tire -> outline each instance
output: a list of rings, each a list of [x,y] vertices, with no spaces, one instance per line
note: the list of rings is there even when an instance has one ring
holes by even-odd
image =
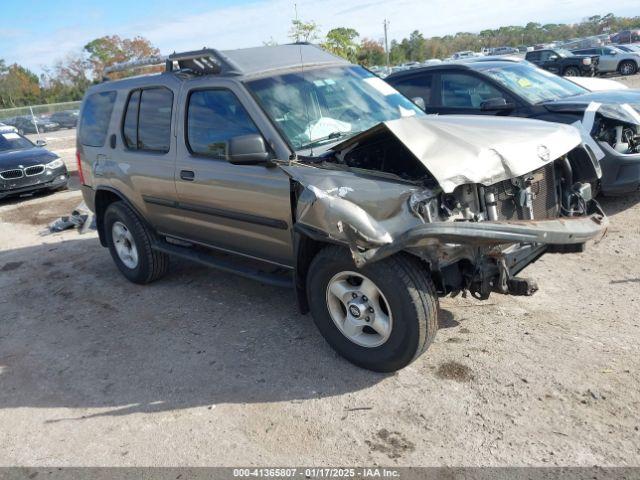
[[[618,71],[621,75],[625,76],[630,75],[637,73],[638,67],[636,63],[630,60],[626,60],[626,61],[621,62],[618,67]]]
[[[576,77],[581,76],[580,74],[580,70],[576,67],[570,67],[572,66],[568,67],[564,70],[563,76],[569,76]]]
[[[146,284],[156,280],[163,276],[168,269],[169,259],[168,255],[152,249],[153,232],[151,232],[132,209],[122,201],[117,201],[109,205],[105,212],[103,223],[107,246],[113,259],[121,273],[130,281],[139,284]],[[128,242],[120,237],[120,241],[115,237],[115,230],[122,231],[121,226],[126,230],[130,243],[135,249],[135,263],[131,255],[129,258],[122,257],[118,249]],[[114,224],[118,224],[116,229],[114,230]]]
[[[401,369],[413,361],[425,351],[434,339],[438,326],[438,299],[433,284],[424,267],[418,259],[407,254],[401,253],[358,269],[355,265],[348,250],[334,246],[328,246],[320,251],[312,261],[307,278],[307,295],[314,322],[326,340],[338,353],[351,362],[363,368],[379,372],[391,372]],[[344,275],[348,276],[345,283],[350,288],[372,291],[362,285],[352,287],[350,282],[357,283],[357,275],[370,280],[380,293],[377,301],[361,296],[362,292],[356,293],[356,298],[352,298],[355,292],[347,289],[348,304],[338,302],[331,292],[330,286],[337,283],[334,279],[342,279]],[[349,316],[354,304],[359,312],[357,316],[358,322],[371,321],[361,327],[362,331],[353,341],[338,325],[341,319],[334,321],[336,303],[345,318],[355,318]],[[378,314],[385,317],[385,309],[390,326],[386,339],[370,326],[379,322]]]

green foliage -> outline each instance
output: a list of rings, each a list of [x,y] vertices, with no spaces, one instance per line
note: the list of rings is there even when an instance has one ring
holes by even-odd
[[[356,43],[355,39],[359,37],[359,33],[355,29],[351,28],[340,27],[330,30],[326,36],[326,40],[320,45],[325,49],[336,55],[343,57],[353,62],[357,61],[359,45]]]
[[[300,20],[294,19],[292,21],[292,25],[288,35],[294,42],[310,42],[319,38],[319,25],[313,21],[307,22]]]

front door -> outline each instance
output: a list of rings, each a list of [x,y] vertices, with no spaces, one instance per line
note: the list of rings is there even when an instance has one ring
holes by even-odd
[[[183,92],[181,99],[184,115],[183,132],[178,137],[179,148],[175,176],[181,237],[225,250],[289,266],[293,266],[293,255],[291,230],[290,180],[280,168],[261,165],[236,165],[229,163],[227,155],[229,140],[234,137],[260,132],[241,101],[250,101],[241,89],[230,87],[207,88],[192,88]]]

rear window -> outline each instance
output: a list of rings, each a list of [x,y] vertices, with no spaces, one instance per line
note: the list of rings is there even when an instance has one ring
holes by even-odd
[[[159,87],[132,91],[129,98],[123,123],[123,136],[125,144],[129,149],[167,153],[170,148],[171,125],[173,98],[173,91],[163,87]]]
[[[91,94],[87,98],[82,111],[79,135],[79,140],[82,145],[100,147],[104,145],[108,131],[109,123],[116,96],[116,91],[109,91]]]

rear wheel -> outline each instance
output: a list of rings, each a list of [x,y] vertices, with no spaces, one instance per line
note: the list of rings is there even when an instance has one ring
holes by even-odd
[[[341,355],[358,366],[380,372],[389,372],[397,370],[409,364],[428,348],[437,330],[438,299],[430,278],[419,260],[406,254],[399,254],[361,268],[356,268],[347,249],[330,246],[320,251],[313,260],[308,275],[307,292],[311,313],[318,328],[329,344]]]
[[[119,201],[108,206],[104,215],[104,229],[107,245],[114,261],[123,275],[132,282],[142,284],[150,283],[164,275],[168,269],[169,257],[165,254],[152,249],[152,240],[154,233],[149,230],[132,209],[123,202]]]
[[[575,77],[580,76],[580,70],[576,67],[570,67],[572,66],[568,67],[564,70],[564,76],[568,76]]]
[[[632,75],[636,73],[637,71],[637,64],[632,61],[624,61],[619,64],[618,68],[618,72],[622,75]]]

